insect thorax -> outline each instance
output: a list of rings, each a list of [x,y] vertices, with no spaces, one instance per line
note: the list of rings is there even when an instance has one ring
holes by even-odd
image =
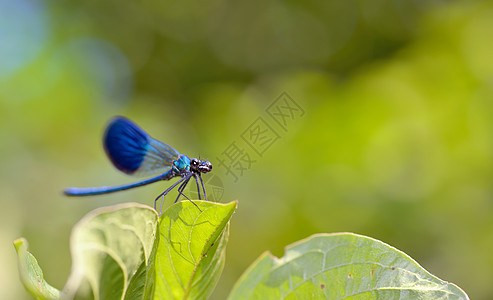
[[[174,168],[176,172],[181,173],[186,171],[190,171],[190,159],[188,156],[184,155],[180,155],[173,163],[173,170]]]

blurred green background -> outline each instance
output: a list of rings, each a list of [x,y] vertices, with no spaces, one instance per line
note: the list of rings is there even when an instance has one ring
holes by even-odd
[[[154,137],[190,156],[210,159],[215,169],[207,175],[209,195],[215,194],[222,203],[239,199],[239,208],[233,217],[225,269],[212,299],[224,299],[239,276],[262,252],[269,250],[281,257],[284,246],[318,232],[353,232],[374,237],[404,251],[432,273],[463,288],[473,300],[493,297],[493,22],[493,1],[354,0],[338,1],[262,1],[236,2],[217,0],[193,1],[102,1],[0,0],[0,239],[0,299],[30,299],[18,279],[13,239],[25,236],[49,283],[61,289],[70,271],[69,235],[72,225],[93,208],[131,201],[152,205],[154,197],[170,184],[166,182],[111,195],[80,199],[63,197],[63,187],[111,185],[135,181],[114,169],[102,150],[101,138],[106,122],[117,113],[131,118]],[[247,143],[249,129],[255,129],[259,118],[271,126],[271,136],[277,136],[259,156]],[[281,127],[265,110],[277,106],[280,94],[299,106]],[[249,165],[245,155],[233,166],[237,179],[221,164],[233,144],[250,157]],[[174,199],[175,193],[168,196],[167,205]]]

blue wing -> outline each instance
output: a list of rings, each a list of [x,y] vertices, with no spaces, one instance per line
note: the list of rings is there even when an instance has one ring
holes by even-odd
[[[174,160],[178,158],[180,154],[173,148],[152,138],[143,130],[130,120],[124,117],[118,116],[111,120],[106,129],[103,142],[106,153],[116,168],[125,173],[136,176],[143,176],[151,174],[162,173],[169,170]]]

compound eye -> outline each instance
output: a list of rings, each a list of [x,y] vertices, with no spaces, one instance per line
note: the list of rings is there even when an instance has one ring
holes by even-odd
[[[201,167],[202,168],[200,168],[203,173],[206,173],[211,171],[212,169],[212,165],[209,161],[205,161]]]

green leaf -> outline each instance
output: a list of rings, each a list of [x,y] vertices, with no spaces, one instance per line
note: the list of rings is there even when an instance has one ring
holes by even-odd
[[[154,288],[154,255],[158,239],[156,232],[158,221],[157,213],[148,206],[135,203],[126,203],[119,205],[97,209],[88,214],[74,227],[71,237],[72,271],[64,291],[69,299],[75,298],[114,299],[150,299]]]
[[[225,255],[225,249],[229,232],[229,221],[237,206],[237,202],[222,204],[193,200],[199,209],[192,203],[188,201],[183,201],[175,204],[165,211],[161,217],[159,230],[160,234],[159,245],[156,260],[156,280],[155,299],[205,299],[210,295],[218,280],[224,265]]]
[[[285,257],[277,258],[268,253],[264,253],[242,276],[229,296],[229,300],[248,299],[402,299],[468,299],[467,295],[456,285],[443,281],[432,275],[406,254],[380,241],[364,236],[349,233],[323,234],[315,235],[287,247]]]
[[[20,278],[25,288],[31,295],[37,299],[44,300],[60,299],[61,295],[60,291],[50,285],[44,280],[43,273],[36,259],[31,253],[27,251],[28,247],[28,243],[26,239],[20,238],[13,242],[17,252],[19,273],[20,273]]]
[[[15,241],[21,273],[21,279],[29,292],[38,299],[148,299],[205,298],[212,292],[224,265],[226,243],[228,238],[229,219],[235,210],[237,203],[221,204],[194,200],[200,210],[191,202],[186,201],[175,204],[165,211],[159,222],[157,213],[149,207],[135,203],[128,203],[94,210],[83,218],[73,229],[71,237],[72,271],[62,294],[44,281],[42,273],[35,259],[27,250],[27,243],[23,238]]]

